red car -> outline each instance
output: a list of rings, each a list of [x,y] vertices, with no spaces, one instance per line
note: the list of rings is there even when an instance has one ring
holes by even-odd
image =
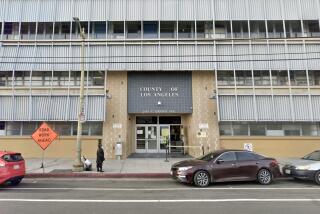
[[[278,163],[274,158],[270,158],[251,152],[240,150],[220,150],[213,152],[196,159],[179,162],[173,165],[171,169],[171,174],[173,178],[181,182],[193,184],[200,187],[204,187],[213,182],[247,181],[257,181],[262,184],[266,185],[271,183],[274,178],[280,177],[281,174]]]
[[[4,151],[0,151],[0,184],[9,183],[12,185],[18,185],[24,177],[25,175],[25,162],[23,158],[20,153]]]

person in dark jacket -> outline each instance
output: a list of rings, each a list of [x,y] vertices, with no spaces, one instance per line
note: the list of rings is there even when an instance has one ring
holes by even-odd
[[[97,165],[97,171],[99,172],[103,172],[102,167],[104,159],[105,161],[104,155],[104,151],[103,151],[101,142],[100,140],[98,144],[97,155],[96,163]]]

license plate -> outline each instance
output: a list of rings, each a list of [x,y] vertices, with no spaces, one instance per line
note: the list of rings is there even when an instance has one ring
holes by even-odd
[[[286,174],[291,174],[291,170],[287,169],[285,171]]]
[[[20,166],[19,165],[15,165],[14,164],[13,169],[18,170],[16,169],[20,169]]]

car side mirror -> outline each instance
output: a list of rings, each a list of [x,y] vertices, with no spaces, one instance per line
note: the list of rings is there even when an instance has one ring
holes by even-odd
[[[224,160],[223,159],[219,159],[215,162],[218,164],[220,164],[224,162]]]

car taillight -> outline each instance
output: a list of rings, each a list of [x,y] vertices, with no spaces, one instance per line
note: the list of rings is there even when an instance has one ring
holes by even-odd
[[[279,164],[277,160],[272,160],[271,163],[271,165],[276,166]]]

